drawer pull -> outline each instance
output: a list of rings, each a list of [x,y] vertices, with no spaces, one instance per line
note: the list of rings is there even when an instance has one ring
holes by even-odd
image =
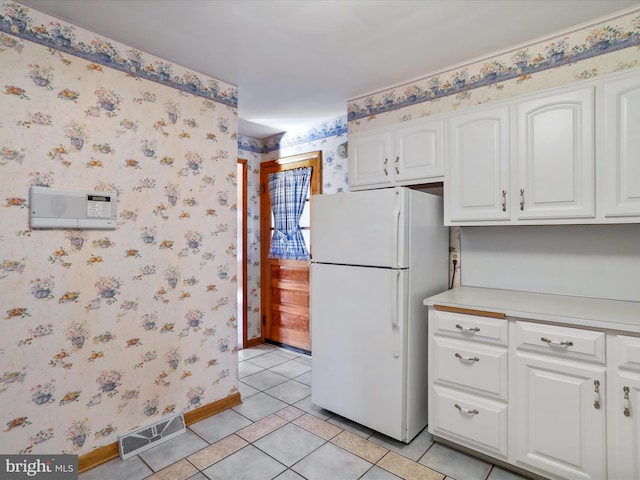
[[[457,324],[454,326],[462,332],[466,332],[475,333],[480,332],[480,328],[476,327],[464,327],[459,324]]]
[[[458,404],[454,404],[455,408],[459,410],[459,411],[463,413],[476,415],[480,413],[479,412],[477,409],[471,410],[463,408]]]
[[[631,415],[630,408],[630,401],[629,397],[630,389],[627,385],[623,387],[624,397],[624,408],[623,412],[626,417],[628,417]]]
[[[600,389],[599,391],[600,384],[599,380],[594,380],[594,406],[595,410],[600,408]]]
[[[550,345],[568,347],[573,346],[573,342],[571,341],[558,341],[549,339],[545,337],[541,337],[541,341],[546,343]]]
[[[467,357],[462,355],[458,353],[454,353],[455,357],[461,360],[464,360],[470,362],[477,362],[480,360],[479,357]]]

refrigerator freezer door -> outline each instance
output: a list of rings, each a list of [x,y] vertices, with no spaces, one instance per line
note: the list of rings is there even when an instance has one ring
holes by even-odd
[[[319,264],[312,264],[311,271],[312,364],[312,403],[398,440],[405,441],[407,436],[406,339],[406,292],[409,272],[403,270]]]
[[[410,194],[406,188],[389,188],[385,189],[314,196],[312,200],[311,223],[311,249],[312,258],[314,262],[387,267],[394,268],[407,268],[409,264],[408,211]]]

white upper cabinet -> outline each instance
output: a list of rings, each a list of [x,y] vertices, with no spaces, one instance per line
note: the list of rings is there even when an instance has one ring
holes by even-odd
[[[538,93],[403,123],[389,127],[350,135],[349,168],[349,188],[353,190],[444,182],[444,225],[511,225],[640,223],[640,68],[622,72]]]
[[[446,134],[447,139],[445,193],[445,223],[449,225],[532,224],[557,223],[582,223],[595,217],[594,87],[532,97],[522,102],[505,102],[501,105],[452,116],[448,119]]]
[[[384,131],[376,131],[350,135],[349,141],[348,165],[349,185],[350,189],[360,188],[368,186],[387,186],[391,185],[393,177],[389,175],[390,169],[389,163],[391,155],[391,133],[388,129]]]
[[[356,190],[401,185],[409,185],[440,181],[444,175],[443,132],[443,120],[422,119],[395,126],[361,133],[351,134],[349,140],[349,156],[348,161],[350,190]]]
[[[514,133],[517,144],[517,156],[514,164],[517,169],[512,190],[518,197],[513,211],[515,219],[593,218],[595,213],[594,98],[594,87],[589,87],[518,103],[516,107],[517,126]]]
[[[509,112],[508,106],[496,108],[483,108],[472,112],[454,116],[449,119],[447,125],[447,143],[445,193],[445,223],[472,221],[505,221],[510,219],[510,210],[507,198],[509,186]]]
[[[604,84],[604,147],[598,173],[599,203],[602,207],[602,215],[608,220],[618,220],[622,217],[640,217],[640,78],[636,74],[632,77],[617,81],[609,81]]]
[[[414,183],[418,181],[433,179],[444,175],[444,154],[443,150],[444,136],[443,120],[428,120],[415,123],[396,129],[394,133],[394,142],[395,150],[394,167],[395,181],[405,183]]]

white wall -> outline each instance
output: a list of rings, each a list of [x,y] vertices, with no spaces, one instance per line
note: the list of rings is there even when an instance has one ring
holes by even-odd
[[[461,284],[467,286],[487,287],[536,292],[575,295],[619,300],[640,301],[640,286],[637,279],[640,268],[640,224],[625,225],[598,225],[471,227],[461,228],[462,269]]]

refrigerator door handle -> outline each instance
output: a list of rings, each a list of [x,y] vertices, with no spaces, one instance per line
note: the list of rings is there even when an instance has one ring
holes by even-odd
[[[396,191],[395,194],[394,216],[395,218],[394,228],[392,240],[393,244],[394,266],[399,267],[400,258],[399,252],[400,244],[400,240],[399,236],[400,232],[401,206],[401,199],[398,191]]]
[[[400,270],[395,270],[395,282],[393,282],[393,288],[392,297],[394,300],[392,310],[396,310],[391,312],[392,339],[393,345],[393,358],[399,358],[400,354],[400,313],[401,305],[399,297],[400,287],[399,289],[400,277]]]

